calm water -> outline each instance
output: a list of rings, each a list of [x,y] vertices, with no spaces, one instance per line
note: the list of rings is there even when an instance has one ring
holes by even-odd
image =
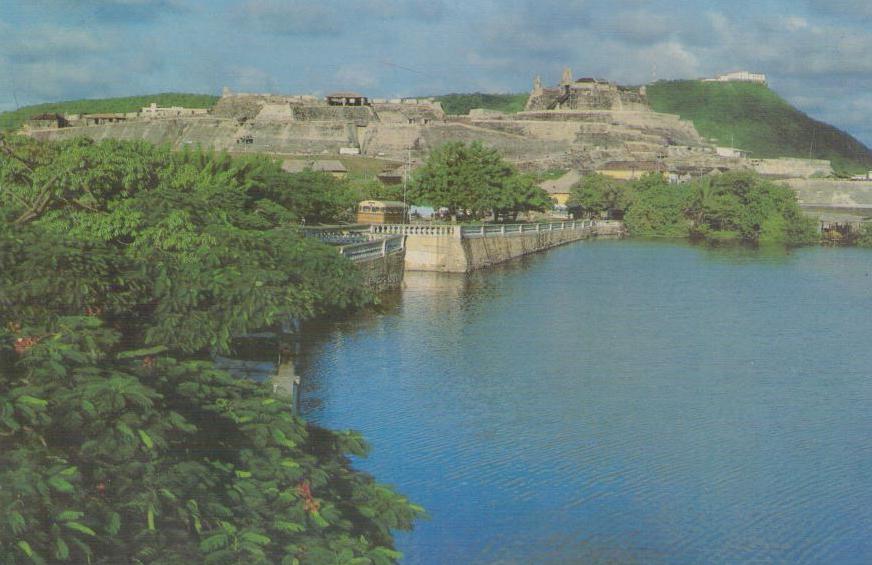
[[[397,539],[408,563],[734,563],[739,562],[872,563],[872,251],[812,248],[793,252],[737,249],[715,250],[669,243],[606,241],[578,243],[471,277],[407,273],[407,289],[386,301],[382,310],[317,330],[303,360],[304,408],[307,417],[326,426],[361,430],[374,448],[369,458],[356,463],[426,507],[431,518]]]

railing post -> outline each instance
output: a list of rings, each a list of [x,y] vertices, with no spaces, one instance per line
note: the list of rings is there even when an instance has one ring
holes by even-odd
[[[483,224],[480,228],[480,233],[483,238],[485,235],[485,228]]]
[[[387,238],[384,238],[381,243],[382,243],[381,248],[381,256],[384,257],[387,255]]]
[[[536,230],[534,231],[539,232],[541,231],[540,229],[541,225],[537,223],[536,226]]]
[[[502,225],[501,228],[501,235],[505,235],[506,231],[505,230],[505,225]]]
[[[561,222],[561,230],[565,230],[566,227],[565,222]]]

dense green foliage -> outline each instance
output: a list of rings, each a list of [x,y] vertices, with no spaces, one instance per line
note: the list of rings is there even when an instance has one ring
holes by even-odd
[[[310,177],[287,176],[273,161],[255,158],[235,160],[209,153],[175,153],[143,143],[73,141],[49,145],[0,138],[0,486],[0,563],[389,563],[400,557],[392,548],[392,529],[408,528],[421,509],[350,466],[349,455],[363,456],[367,448],[358,434],[318,429],[297,418],[270,386],[236,379],[214,367],[208,352],[231,349],[231,337],[282,321],[365,303],[357,270],[328,246],[305,238],[293,227],[316,195],[296,194]]]
[[[728,173],[721,175],[703,178],[687,184],[671,185],[658,175],[649,175],[631,184],[624,220],[630,233],[637,235],[704,238],[711,240],[738,240],[757,243],[780,243],[795,245],[812,243],[818,239],[814,222],[802,214],[794,192],[788,188],[765,180],[756,175],[748,173]]]
[[[363,200],[374,200],[403,201],[403,196],[404,188],[402,184],[387,185],[377,180],[353,180],[349,182],[351,192],[358,201]]]
[[[46,113],[75,114],[90,113],[122,113],[135,112],[152,103],[156,103],[162,107],[177,106],[192,108],[211,108],[218,100],[218,96],[199,94],[177,93],[162,93],[153,95],[99,99],[86,99],[39,104],[21,107],[18,110],[0,113],[0,130],[18,130],[30,116]]]
[[[758,243],[781,243],[793,245],[807,244],[816,241],[817,235],[813,222],[802,214],[793,191],[749,173],[730,173],[703,178],[687,184],[670,184],[659,175],[651,174],[628,184],[597,175],[586,177],[573,189],[569,204],[587,215],[623,217],[630,234],[642,236],[689,237],[717,240],[738,240]]]
[[[547,193],[536,185],[532,177],[520,174],[493,149],[487,148],[477,141],[468,145],[462,142],[449,142],[433,150],[424,165],[415,172],[409,196],[414,202],[439,208],[447,208],[450,216],[455,219],[459,213],[469,218],[481,218],[491,213],[495,219],[505,218],[514,220],[520,212],[545,209],[553,204]]]
[[[752,152],[752,157],[759,158],[790,157],[826,159],[832,161],[835,171],[844,173],[864,172],[872,168],[872,151],[850,135],[832,126],[815,120],[796,109],[764,85],[735,82],[707,82],[683,80],[679,81],[661,81],[647,86],[647,96],[654,111],[676,114],[692,122],[702,136],[715,139],[719,145],[727,146],[732,145]]]
[[[477,92],[475,93],[455,93],[438,96],[434,98],[441,103],[445,113],[452,115],[467,115],[471,109],[481,108],[509,113],[516,113],[524,110],[528,97],[527,93],[507,94],[490,94]]]
[[[632,201],[633,191],[630,185],[599,174],[585,176],[577,185],[573,187],[567,203],[568,207],[578,209],[587,217],[600,217],[604,215],[608,218],[621,219]]]

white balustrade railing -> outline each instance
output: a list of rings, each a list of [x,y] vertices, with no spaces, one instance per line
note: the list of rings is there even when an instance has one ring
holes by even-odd
[[[444,237],[449,236],[465,238],[500,237],[507,235],[568,230],[591,230],[598,225],[611,227],[621,225],[620,221],[588,220],[569,221],[529,224],[492,224],[470,225],[437,225],[415,224],[375,224],[370,226],[370,233],[377,235],[399,235]]]
[[[374,224],[370,226],[370,232],[376,234],[407,235],[446,236],[454,235],[460,226],[446,225],[401,224]]]
[[[496,237],[507,235],[537,232],[590,229],[594,223],[590,220],[578,220],[574,221],[530,224],[488,224],[477,226],[461,226],[461,234],[463,238]]]

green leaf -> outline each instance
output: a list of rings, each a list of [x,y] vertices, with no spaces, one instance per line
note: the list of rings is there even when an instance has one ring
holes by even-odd
[[[59,474],[65,476],[72,476],[76,474],[78,470],[76,466],[70,466],[61,471]]]
[[[319,526],[323,528],[329,526],[329,524],[318,511],[316,511],[311,513],[311,517],[314,522]]]
[[[157,346],[155,347],[126,351],[120,353],[115,357],[119,360],[131,359],[156,355],[168,351],[167,346]]]
[[[293,533],[303,532],[305,529],[304,525],[297,523],[278,520],[274,522],[274,527],[278,529]]]
[[[109,517],[109,520],[106,528],[108,533],[112,535],[116,535],[120,531],[121,523],[121,519],[120,515],[116,512],[112,512]]]
[[[60,492],[65,493],[71,493],[75,490],[73,485],[69,482],[57,476],[55,476],[48,479],[47,482],[51,487]]]
[[[27,557],[32,557],[34,554],[32,549],[28,542],[24,540],[17,541],[17,546],[24,552]]]
[[[60,513],[56,516],[56,521],[73,521],[78,519],[84,516],[84,512],[69,510],[67,510]]]
[[[68,559],[70,555],[69,548],[65,541],[59,537],[55,539],[56,550],[55,551],[55,557],[60,560],[64,561]]]
[[[17,535],[21,533],[26,530],[26,522],[24,518],[21,514],[16,511],[12,511],[9,515],[7,520],[11,529],[13,533]]]
[[[202,552],[211,553],[224,548],[229,544],[230,538],[227,534],[222,532],[223,533],[218,533],[208,537],[200,543],[200,548]]]
[[[149,531],[155,531],[155,514],[153,506],[149,506],[147,510],[147,526]]]
[[[271,543],[271,539],[266,536],[252,532],[245,532],[239,537],[242,539],[249,542],[253,543],[257,545],[266,545]]]
[[[49,405],[48,401],[27,395],[24,395],[17,398],[18,401],[28,405],[40,408],[44,408]]]
[[[288,459],[286,459],[281,462],[281,465],[287,468],[299,468],[300,464],[295,461]]]
[[[145,431],[140,429],[138,432],[139,436],[146,448],[151,449],[155,446],[152,439]]]
[[[96,536],[96,534],[93,530],[86,526],[77,522],[69,521],[62,524],[72,530],[91,536]]]

